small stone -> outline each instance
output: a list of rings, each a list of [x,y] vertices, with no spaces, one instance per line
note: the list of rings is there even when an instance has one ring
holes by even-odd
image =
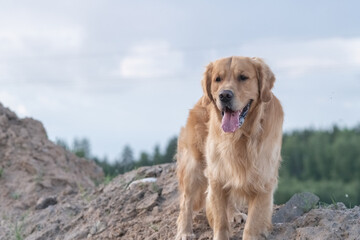
[[[153,166],[153,167],[146,169],[144,174],[146,179],[147,178],[153,177],[155,178],[159,177],[162,172],[162,170],[161,166]]]
[[[75,194],[76,192],[71,186],[67,185],[64,190],[63,190],[61,194],[63,195],[61,196],[72,195],[70,194]]]
[[[131,183],[128,187],[128,189],[134,189],[137,185],[144,184],[144,185],[147,184],[153,183],[157,181],[157,179],[155,178],[144,178],[142,179],[136,180],[132,182]]]
[[[137,204],[136,209],[137,210],[149,209],[155,205],[156,205],[158,197],[158,193],[154,193],[146,197]]]
[[[107,225],[103,222],[99,222],[98,226],[97,227],[97,233],[100,233],[104,231],[107,227]]]
[[[97,230],[97,228],[95,224],[94,226],[92,226],[89,233],[92,235],[96,234]]]
[[[295,219],[305,213],[309,211],[318,203],[319,199],[319,197],[311,193],[305,192],[304,193],[300,193],[293,195],[289,201],[275,213],[272,219],[273,224],[274,223],[284,223],[289,222]]]
[[[50,196],[52,197],[42,197],[38,200],[36,205],[35,208],[37,210],[44,209],[48,207],[49,206],[57,204],[57,200],[55,196]]]
[[[103,232],[107,227],[107,226],[104,222],[98,221],[91,227],[89,234],[90,233],[92,235],[93,235]]]
[[[87,229],[82,229],[80,230],[67,235],[66,236],[65,240],[76,239],[83,239],[87,237],[89,232]],[[60,238],[58,239],[62,239],[62,240],[64,239]]]
[[[152,211],[152,214],[155,215],[159,214],[160,210],[159,212],[159,207],[157,206],[155,206]]]
[[[336,205],[338,210],[346,210],[347,209],[344,203],[340,202],[339,201]]]

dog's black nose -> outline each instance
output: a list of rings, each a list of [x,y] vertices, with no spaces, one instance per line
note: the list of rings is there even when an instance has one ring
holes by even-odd
[[[234,95],[232,91],[228,90],[223,90],[219,95],[219,97],[221,101],[222,102],[226,103],[232,100],[232,99]]]

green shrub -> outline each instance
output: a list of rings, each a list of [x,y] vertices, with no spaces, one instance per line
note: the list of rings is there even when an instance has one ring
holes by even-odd
[[[354,181],[346,183],[342,181],[332,180],[325,180],[317,181],[311,180],[303,181],[293,178],[280,178],[279,185],[274,197],[276,204],[282,204],[289,200],[295,193],[302,192],[311,192],[319,196],[321,202],[332,204],[333,201],[338,202],[342,202],[349,207],[360,204],[360,192],[357,190],[360,189],[360,185],[359,181],[354,180]]]

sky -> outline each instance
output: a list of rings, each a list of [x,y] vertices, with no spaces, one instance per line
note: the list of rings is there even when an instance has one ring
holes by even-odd
[[[222,57],[233,56],[263,57],[276,75],[276,82],[273,91],[282,103],[285,113],[284,131],[308,128],[329,128],[334,124],[344,127],[352,127],[360,123],[360,22],[360,1],[307,1],[118,1],[114,0],[12,1],[0,1],[0,102],[17,113],[19,117],[31,117],[42,121],[51,140],[59,138],[71,143],[74,138],[88,138],[91,143],[92,155],[117,159],[125,145],[131,145],[136,155],[141,151],[151,152],[158,143],[163,149],[169,139],[179,133],[179,129],[185,124],[188,112],[202,94],[200,83],[204,69],[208,63]]]

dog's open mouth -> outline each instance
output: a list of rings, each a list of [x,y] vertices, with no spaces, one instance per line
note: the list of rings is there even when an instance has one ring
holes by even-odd
[[[250,108],[251,104],[253,100],[250,100],[248,104],[241,110],[237,111],[233,111],[229,108],[225,107],[222,112],[222,128],[224,132],[235,132],[236,129],[240,128],[243,124]]]

